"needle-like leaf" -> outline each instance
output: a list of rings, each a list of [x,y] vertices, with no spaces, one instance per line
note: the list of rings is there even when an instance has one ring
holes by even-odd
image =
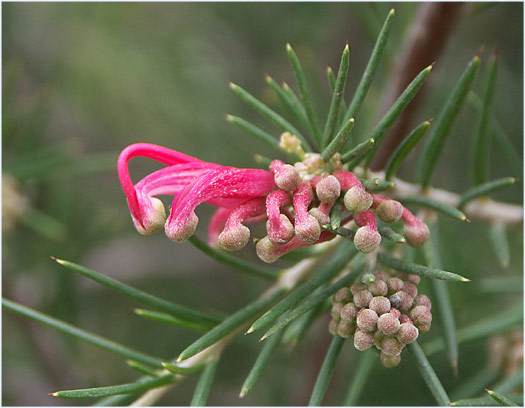
[[[361,358],[358,366],[354,369],[352,366],[351,375],[352,380],[347,393],[344,399],[343,406],[356,406],[358,402],[358,399],[367,380],[377,358],[373,350],[367,350]]]
[[[322,152],[321,155],[324,161],[328,161],[344,144],[348,137],[354,125],[354,119],[350,118]]]
[[[217,368],[218,364],[218,360],[213,360],[207,364],[200,377],[197,385],[190,405],[193,406],[197,406],[201,407],[206,405],[213,381]]]
[[[470,201],[478,197],[488,195],[494,192],[515,184],[517,180],[513,177],[506,177],[491,181],[481,185],[471,188],[461,195],[459,205],[458,203],[458,208],[462,208]]]
[[[510,260],[510,255],[509,244],[506,233],[506,228],[505,224],[498,222],[491,226],[490,231],[490,235],[496,255],[500,263],[503,268],[507,268],[509,264]]]
[[[438,201],[422,196],[410,196],[404,197],[401,200],[403,204],[411,204],[420,206],[432,209],[440,213],[461,221],[469,221],[465,214],[456,208]]]
[[[485,389],[485,390],[493,400],[497,402],[500,406],[521,406],[516,403],[506,396],[498,392],[487,389]]]
[[[140,316],[162,323],[167,324],[200,332],[204,332],[208,331],[212,327],[216,324],[206,324],[196,323],[189,321],[177,318],[170,314],[163,313],[150,310],[142,309],[135,309],[135,313]]]
[[[354,160],[360,160],[373,146],[375,142],[375,138],[370,138],[359,144],[347,152],[343,154],[341,158],[343,163],[350,162]]]

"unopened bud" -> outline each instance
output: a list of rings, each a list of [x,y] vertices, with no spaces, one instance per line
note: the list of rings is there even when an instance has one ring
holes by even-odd
[[[395,293],[403,289],[404,285],[404,283],[401,279],[397,278],[391,278],[387,280],[388,292],[391,293]]]
[[[350,321],[342,320],[339,323],[337,332],[340,337],[347,338],[351,337],[354,333],[356,329],[356,325],[354,321]]]
[[[367,308],[373,296],[372,295],[368,290],[363,290],[354,295],[353,303],[359,308]]]
[[[355,320],[357,316],[357,314],[359,310],[354,303],[348,303],[343,306],[343,307],[340,313],[340,315],[341,319],[350,321],[351,320]]]
[[[250,236],[250,231],[245,225],[239,225],[234,228],[225,229],[218,237],[218,243],[221,248],[228,251],[236,251],[241,249],[248,243]]]
[[[364,187],[358,186],[354,186],[345,193],[344,200],[344,204],[346,208],[350,211],[355,213],[359,213],[368,210],[371,206],[373,202],[373,198],[372,195],[365,191]]]
[[[389,301],[390,301],[392,307],[396,309],[401,305],[401,297],[396,293],[389,297]]]
[[[401,324],[408,323],[412,324],[412,320],[407,315],[403,314],[399,317],[399,320]]]
[[[320,208],[316,207],[313,208],[309,210],[309,214],[315,218],[321,226],[325,225],[330,224],[330,216],[323,212]]]
[[[375,276],[377,280],[382,280],[386,282],[389,278],[389,275],[387,273],[380,271],[376,271],[375,273],[374,271],[374,276]]]
[[[397,334],[397,339],[402,343],[408,344],[412,343],[418,338],[419,332],[417,328],[411,323],[402,323]]]
[[[383,340],[385,336],[381,331],[377,330],[374,334],[374,345],[380,350],[381,350],[382,344],[382,340]]]
[[[321,233],[321,229],[318,221],[313,217],[309,215],[308,217],[302,221],[304,222],[298,223],[296,219],[295,232],[296,236],[302,241],[306,243],[312,244],[319,239]]]
[[[327,203],[331,203],[335,201],[340,195],[341,191],[341,187],[339,182],[335,176],[329,175],[318,182],[316,186],[316,192],[317,196],[321,202]]]
[[[396,333],[400,328],[400,324],[399,319],[395,318],[391,313],[385,313],[378,318],[377,325],[378,329],[386,335],[392,335]]]
[[[365,253],[369,253],[375,250],[379,245],[381,241],[381,236],[378,232],[367,226],[363,226],[358,229],[354,237],[354,244],[356,248],[361,252]]]
[[[371,333],[365,332],[359,329],[357,329],[355,333],[354,340],[354,347],[360,351],[364,351],[370,349],[374,342],[374,335]]]
[[[414,298],[414,306],[426,306],[430,311],[432,306],[431,301],[426,295],[422,294],[420,294]]]
[[[168,237],[173,241],[180,243],[187,241],[195,232],[198,224],[199,219],[194,212],[191,212],[188,218],[182,223],[175,223],[177,222],[170,223],[170,218],[166,221],[165,228],[165,232]]]
[[[403,291],[404,291],[414,298],[417,296],[418,292],[418,291],[417,287],[413,284],[409,282],[405,282],[404,284]]]
[[[401,315],[401,312],[396,308],[394,307],[393,306],[389,312],[391,314],[397,319],[400,319]]]
[[[403,234],[408,244],[413,247],[420,247],[426,243],[429,237],[430,232],[426,224],[421,222],[414,225],[405,224]]]
[[[381,348],[383,353],[388,356],[394,356],[399,355],[402,351],[405,345],[405,344],[400,342],[397,338],[393,337],[385,337],[382,341]]]
[[[395,200],[387,200],[378,205],[375,211],[378,218],[387,223],[392,223],[398,221],[401,217],[403,213],[403,207],[401,203]]]
[[[275,160],[271,162],[269,168],[274,174],[274,180],[278,188],[285,191],[290,192],[294,191],[298,186],[301,181],[300,175],[296,169],[292,165],[286,164],[279,160]]]
[[[356,283],[352,284],[350,288],[352,295],[354,295],[363,290],[367,290],[367,285],[361,282]]]
[[[339,321],[340,319],[340,313],[343,307],[343,304],[341,303],[334,303],[332,306],[331,311],[331,315],[333,319]]]
[[[425,333],[429,331],[431,327],[431,323],[421,323],[417,326],[418,328],[420,333]]]
[[[260,259],[267,263],[272,263],[276,261],[279,257],[275,248],[276,246],[271,242],[267,236],[257,242],[256,247],[256,253]]]
[[[363,309],[358,312],[356,322],[358,327],[363,331],[367,332],[371,332],[375,331],[378,320],[378,316],[376,312],[370,309]]]
[[[338,333],[338,327],[339,323],[337,320],[333,319],[332,319],[329,324],[328,329],[331,335],[337,335]]]
[[[334,298],[334,302],[340,302],[344,304],[350,301],[352,297],[352,295],[349,288],[348,287],[344,287],[340,289],[334,294],[333,300]]]
[[[386,354],[383,352],[381,352],[380,357],[381,362],[383,366],[387,368],[391,368],[395,367],[399,364],[401,360],[401,356],[399,355],[394,356],[390,356]]]
[[[384,280],[376,279],[376,280],[368,285],[368,290],[375,296],[384,296],[387,294],[388,290],[387,284]]]
[[[142,221],[143,225],[137,220],[132,216],[133,223],[138,232],[143,235],[150,235],[159,230],[164,226],[166,219],[166,213],[164,205],[161,200],[154,197],[149,198],[151,205],[144,208],[145,213],[146,213]]]
[[[367,273],[362,276],[361,281],[366,284],[369,285],[374,282],[376,278],[375,277],[372,273]]]
[[[422,325],[430,324],[432,321],[432,315],[429,308],[425,306],[416,306],[411,310],[409,315],[413,322],[418,328]]]
[[[369,304],[369,308],[375,311],[379,316],[381,315],[389,312],[391,308],[391,306],[390,302],[386,297],[382,296],[377,296],[372,298]]]
[[[407,280],[415,285],[418,285],[420,282],[421,277],[419,275],[411,274],[407,274]]]
[[[399,291],[395,293],[398,295],[401,300],[401,302],[398,308],[400,311],[404,312],[408,312],[411,307],[412,307],[413,303],[413,298],[407,293],[403,291]]]
[[[277,245],[281,245],[290,241],[293,237],[295,233],[294,227],[286,215],[280,213],[280,223],[278,228],[272,228],[269,220],[266,225],[268,236],[271,242]]]

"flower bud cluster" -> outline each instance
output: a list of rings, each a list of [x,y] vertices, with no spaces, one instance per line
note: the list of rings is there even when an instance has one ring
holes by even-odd
[[[420,333],[427,332],[430,328],[432,319],[430,298],[423,294],[418,294],[417,286],[420,280],[419,275],[404,274],[396,272],[376,272],[373,279],[368,276],[360,282],[342,288],[334,294],[332,301],[331,318],[329,325],[329,330],[331,334],[347,338],[354,336],[354,347],[362,352],[374,346],[381,351],[380,360],[385,367],[395,367],[401,362],[401,353],[405,345],[416,341]]]

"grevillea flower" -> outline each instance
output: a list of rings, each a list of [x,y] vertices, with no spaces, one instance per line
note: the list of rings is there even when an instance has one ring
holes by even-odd
[[[197,227],[198,218],[194,211],[199,204],[207,203],[218,207],[210,222],[208,229],[208,240],[211,245],[230,251],[240,250],[249,242],[250,230],[245,224],[266,220],[267,236],[257,241],[256,250],[260,258],[266,262],[273,262],[285,253],[304,246],[317,244],[334,238],[337,231],[329,229],[333,206],[339,206],[338,210],[349,212],[342,224],[352,221],[359,227],[352,238],[357,249],[363,252],[373,252],[382,241],[377,227],[376,216],[387,223],[400,221],[404,223],[404,236],[411,246],[422,246],[429,236],[428,227],[398,202],[387,197],[369,193],[354,173],[344,169],[337,154],[326,163],[318,154],[301,152],[304,159],[291,165],[279,160],[271,161],[269,170],[255,169],[242,169],[205,162],[190,156],[159,146],[141,143],[132,145],[123,150],[118,159],[118,172],[135,227],[141,234],[151,234],[164,226],[167,236],[175,242],[184,242],[193,235]],[[131,179],[128,166],[130,159],[139,156],[155,160],[167,166],[148,175],[134,185]],[[166,215],[164,204],[158,199],[159,195],[173,196],[170,214]],[[285,133],[280,142],[284,145],[293,145],[294,137]]]

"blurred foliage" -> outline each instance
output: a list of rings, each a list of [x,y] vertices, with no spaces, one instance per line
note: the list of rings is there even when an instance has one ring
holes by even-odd
[[[324,118],[331,95],[324,76],[327,62],[335,68],[345,41],[350,43],[349,93],[355,90],[384,17],[393,4],[381,3],[3,3],[3,68],[2,141],[3,174],[15,178],[17,193],[26,198],[32,211],[22,214],[23,220],[3,221],[3,295],[94,332],[167,358],[175,355],[196,337],[183,329],[163,327],[132,314],[133,303],[66,271],[48,258],[53,255],[76,262],[182,304],[227,315],[256,296],[267,284],[239,274],[200,255],[192,246],[172,244],[163,234],[143,238],[135,233],[116,173],[116,160],[120,149],[136,141],[160,144],[206,160],[242,167],[254,166],[252,154],[270,155],[270,149],[222,119],[224,113],[233,113],[263,126],[268,126],[227,88],[231,79],[279,111],[278,99],[266,88],[263,75],[294,83],[283,46],[289,41],[298,52],[312,84],[315,103]],[[137,377],[120,359],[4,312],[3,319],[3,405],[85,405],[84,401],[61,401],[46,395],[55,390],[131,381]],[[483,43],[488,50],[499,46],[500,65],[494,102],[495,114],[518,151],[523,150],[523,4],[503,3],[481,7],[471,2],[432,74],[417,120],[436,116],[456,78]],[[241,338],[223,356],[209,401],[210,405],[306,405],[329,339],[324,318],[314,325],[307,338],[290,355],[280,350],[259,384],[243,401],[236,397],[260,346],[255,338]],[[487,225],[466,225],[444,218],[440,223],[443,267],[473,278],[522,275],[522,238],[520,231],[510,230],[511,260],[509,269],[502,271],[490,245]],[[376,366],[358,403],[365,405],[428,405],[434,403],[408,357],[395,372]],[[363,141],[375,121],[384,88],[418,5],[413,3],[396,3],[396,20],[386,54],[354,131]],[[476,112],[467,107],[459,118],[437,168],[436,186],[462,192],[469,186],[465,168]],[[521,299],[521,293],[479,295],[475,287],[449,285],[459,328]],[[430,360],[447,390],[453,390],[489,363],[487,340],[460,346],[459,378],[453,377],[445,359],[435,354]],[[350,377],[359,353],[347,344],[325,403],[336,404]],[[164,405],[189,405],[195,379],[190,379],[159,402]],[[491,179],[515,174],[498,150],[493,149]],[[522,185],[497,193],[496,198],[515,203],[522,203]],[[400,170],[400,176],[414,181],[415,153]],[[487,65],[483,65],[473,88],[481,93]],[[133,163],[135,177],[152,168],[150,163]],[[52,230],[33,227],[44,218]],[[421,342],[439,335],[439,324]],[[210,215],[210,208],[201,208],[204,219]],[[254,260],[251,248],[241,254]]]

